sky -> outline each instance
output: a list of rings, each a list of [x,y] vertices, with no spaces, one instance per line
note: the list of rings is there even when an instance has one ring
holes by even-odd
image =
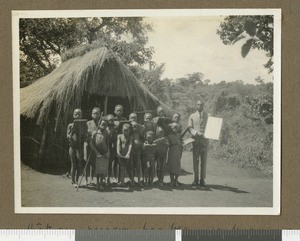
[[[243,80],[243,83],[256,84],[255,78],[260,75],[264,81],[268,82],[272,81],[272,74],[268,74],[268,70],[263,66],[269,59],[264,51],[256,50],[251,49],[245,59],[241,55],[241,47],[246,40],[241,40],[233,45],[224,45],[216,33],[223,17],[219,16],[199,16],[197,17],[148,17],[143,20],[153,25],[154,32],[148,33],[149,41],[148,45],[154,47],[155,51],[153,59],[157,64],[165,63],[165,69],[162,78],[176,79],[195,72],[202,72],[204,75],[204,79],[210,79],[212,83],[217,83],[223,80],[230,81]]]

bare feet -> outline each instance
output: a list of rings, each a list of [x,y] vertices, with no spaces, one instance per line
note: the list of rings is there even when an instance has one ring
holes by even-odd
[[[126,186],[124,180],[122,180],[120,184],[121,187],[125,187]]]
[[[206,187],[206,183],[204,179],[201,179],[199,185],[202,187]]]

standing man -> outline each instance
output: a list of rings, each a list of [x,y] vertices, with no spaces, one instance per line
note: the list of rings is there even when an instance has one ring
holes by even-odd
[[[195,140],[193,143],[193,160],[194,180],[192,186],[200,185],[201,186],[206,186],[205,180],[206,176],[207,154],[208,150],[209,140],[204,137],[204,133],[208,117],[208,113],[204,111],[204,103],[202,100],[198,100],[196,105],[197,111],[190,115],[188,122],[188,130]],[[200,176],[201,178],[199,183],[199,158],[201,158],[201,174]]]

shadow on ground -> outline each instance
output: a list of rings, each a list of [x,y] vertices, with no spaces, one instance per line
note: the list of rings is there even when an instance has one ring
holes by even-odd
[[[222,185],[208,185],[207,188],[219,190],[224,191],[228,191],[236,193],[249,193],[249,192],[241,190],[237,188],[225,185],[226,186]]]
[[[133,192],[144,191],[154,189],[158,189],[164,191],[184,190],[197,191],[207,191],[209,192],[215,190],[225,191],[229,192],[238,193],[244,193],[242,194],[249,193],[249,192],[241,190],[235,187],[233,187],[226,185],[208,185],[204,187],[200,186],[193,186],[190,184],[179,183],[178,187],[173,187],[170,183],[166,183],[162,186],[157,185],[157,183],[154,183],[153,186],[145,186],[141,187],[136,185],[132,187],[132,186],[127,185],[123,187],[120,186],[115,183],[109,186],[104,184],[104,190],[99,191],[102,192],[125,192],[123,193]],[[95,186],[87,186],[83,185],[78,189],[82,189],[94,191],[98,191]]]

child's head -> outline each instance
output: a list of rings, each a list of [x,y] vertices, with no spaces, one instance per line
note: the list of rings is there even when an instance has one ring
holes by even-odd
[[[150,122],[152,119],[152,114],[150,113],[145,113],[144,118],[145,123],[146,122]]]
[[[181,115],[179,113],[175,113],[173,116],[173,121],[177,123],[179,123],[181,119]]]
[[[157,138],[161,138],[165,136],[165,134],[164,129],[159,126],[158,125],[156,132]]]
[[[129,116],[129,121],[134,122],[132,121],[136,122],[137,120],[137,114],[135,113],[131,113]]]
[[[101,116],[101,112],[100,108],[96,107],[94,107],[92,111],[92,114],[91,115],[93,120],[99,120],[100,116]]]
[[[172,123],[170,126],[171,129],[173,133],[178,133],[178,124],[176,123]]]
[[[98,124],[98,128],[101,130],[105,130],[106,129],[108,125],[108,121],[106,117],[102,117],[99,121]]]
[[[122,132],[125,136],[128,135],[129,135],[131,127],[130,124],[125,123],[124,125],[123,123]]]
[[[132,130],[134,132],[138,132],[139,128],[138,130],[138,123],[134,121],[131,122]]]
[[[75,109],[73,113],[73,119],[81,119],[82,117],[82,110],[80,109]]]
[[[121,105],[117,105],[116,107],[115,105],[115,109],[114,112],[116,116],[117,117],[121,117],[123,114],[123,106]]]
[[[164,110],[162,106],[158,106],[157,109],[157,116],[160,117],[164,117],[165,115],[165,114]]]
[[[107,121],[108,121],[108,125],[111,125],[109,126],[114,125],[114,116],[112,114],[108,114],[106,117]]]
[[[151,144],[154,140],[154,135],[153,131],[148,131],[146,134],[146,138],[147,142]]]

